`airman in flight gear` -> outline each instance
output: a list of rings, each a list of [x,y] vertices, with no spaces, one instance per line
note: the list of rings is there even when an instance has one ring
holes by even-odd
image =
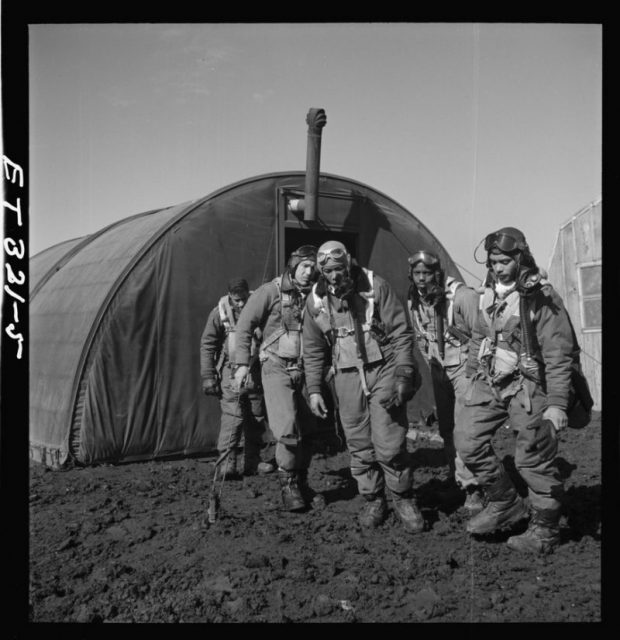
[[[316,246],[304,245],[292,253],[283,274],[264,284],[254,292],[238,320],[235,359],[238,367],[235,373],[236,384],[241,388],[247,375],[251,352],[252,335],[257,328],[263,336],[259,354],[262,381],[269,424],[276,441],[275,454],[284,508],[290,511],[305,510],[311,497],[307,478],[311,455],[306,439],[317,423],[309,408],[305,387],[301,345],[302,313],[306,298],[316,278]]]
[[[494,451],[491,442],[493,435],[506,420],[516,433],[515,467],[527,485],[531,516],[527,532],[509,538],[507,544],[511,549],[533,553],[549,553],[560,543],[559,519],[564,488],[555,462],[558,448],[557,432],[566,427],[573,396],[572,376],[579,367],[579,348],[569,316],[560,296],[541,275],[522,232],[512,227],[506,227],[486,236],[484,243],[488,273],[469,355],[468,368],[472,378],[463,409],[458,416],[455,431],[455,446],[463,461],[484,488],[489,502],[484,510],[469,520],[467,530],[472,534],[485,534],[513,526],[530,515],[526,506]]]
[[[424,527],[423,517],[416,504],[412,489],[413,477],[406,445],[407,418],[406,404],[416,392],[416,373],[413,356],[413,333],[404,308],[387,282],[371,271],[353,264],[350,256],[342,242],[328,241],[318,249],[317,262],[320,275],[307,300],[303,332],[304,360],[311,410],[319,417],[326,417],[327,407],[321,392],[326,369],[331,368],[340,419],[350,455],[351,472],[366,503],[360,517],[360,524],[365,527],[375,527],[382,523],[387,514],[386,487],[390,491],[396,512],[409,532],[418,534]]]
[[[263,474],[274,472],[275,468],[272,464],[262,461],[260,453],[265,431],[265,415],[258,362],[252,368],[245,394],[240,397],[233,385],[234,354],[237,320],[251,293],[246,279],[237,278],[230,281],[227,294],[223,295],[209,315],[200,341],[200,354],[202,385],[203,393],[219,397],[222,415],[217,445],[220,454],[230,449],[227,459],[219,468],[224,480],[237,479],[242,475]],[[242,465],[239,459],[241,435],[244,439],[244,459]],[[258,336],[254,336],[252,349],[257,350]]]
[[[438,257],[429,251],[421,250],[408,257],[410,284],[408,299],[408,306],[417,344],[430,369],[440,433],[456,484],[466,491],[465,508],[472,516],[482,510],[484,506],[482,493],[476,480],[456,453],[453,440],[455,420],[463,405],[463,398],[469,381],[466,375],[467,356],[472,330],[478,314],[479,294],[471,288],[451,277],[446,278]]]

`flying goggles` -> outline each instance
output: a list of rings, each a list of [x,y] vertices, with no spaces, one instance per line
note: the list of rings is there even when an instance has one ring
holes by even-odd
[[[290,255],[290,259],[298,258],[303,260],[304,259],[313,259],[314,261],[317,249],[314,245],[303,245],[297,249]]]
[[[529,252],[529,248],[522,233],[519,230],[508,227],[489,234],[479,243],[474,251],[474,260],[480,264],[484,264],[488,261],[486,255],[483,259],[479,259],[477,254],[480,247],[484,242],[484,249],[487,254],[495,250],[507,254],[519,251],[524,252]]]
[[[412,267],[419,262],[423,262],[426,266],[433,267],[438,267],[440,263],[439,258],[433,254],[429,252],[425,251],[418,251],[408,258],[408,262]]]
[[[506,233],[502,232],[495,232],[486,236],[484,243],[485,251],[489,252],[493,249],[497,249],[503,253],[511,253],[515,251],[524,250],[528,245],[522,240]]]
[[[339,247],[333,247],[335,248],[319,251],[317,255],[317,260],[318,264],[322,266],[326,264],[327,260],[331,257],[337,261],[341,261],[347,257],[347,251]]]

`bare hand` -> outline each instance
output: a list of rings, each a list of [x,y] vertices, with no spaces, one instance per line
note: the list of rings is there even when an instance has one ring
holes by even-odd
[[[249,368],[245,365],[240,365],[236,370],[234,376],[234,388],[237,393],[240,393],[244,385],[245,380],[248,374]]]
[[[327,408],[321,394],[319,393],[310,394],[310,409],[314,415],[320,418],[325,418],[328,414]]]
[[[567,415],[565,411],[559,407],[555,406],[549,406],[544,412],[542,418],[544,420],[550,420],[553,424],[557,432],[568,425],[568,419]]]

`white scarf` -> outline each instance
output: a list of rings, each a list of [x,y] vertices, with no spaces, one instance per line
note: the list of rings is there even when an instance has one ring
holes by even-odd
[[[516,285],[515,282],[508,284],[504,284],[497,282],[494,287],[495,292],[497,296],[501,299],[503,299],[513,291]]]

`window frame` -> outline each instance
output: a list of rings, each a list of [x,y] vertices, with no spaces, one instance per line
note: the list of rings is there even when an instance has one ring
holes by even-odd
[[[578,284],[580,317],[581,321],[581,328],[583,332],[593,333],[602,331],[602,311],[601,314],[601,324],[598,326],[586,326],[586,322],[585,305],[588,301],[600,299],[602,305],[602,285],[599,293],[592,295],[585,295],[583,291],[583,269],[590,267],[599,267],[601,270],[601,283],[602,281],[602,260],[600,259],[577,264],[578,270],[578,276],[577,278]]]

